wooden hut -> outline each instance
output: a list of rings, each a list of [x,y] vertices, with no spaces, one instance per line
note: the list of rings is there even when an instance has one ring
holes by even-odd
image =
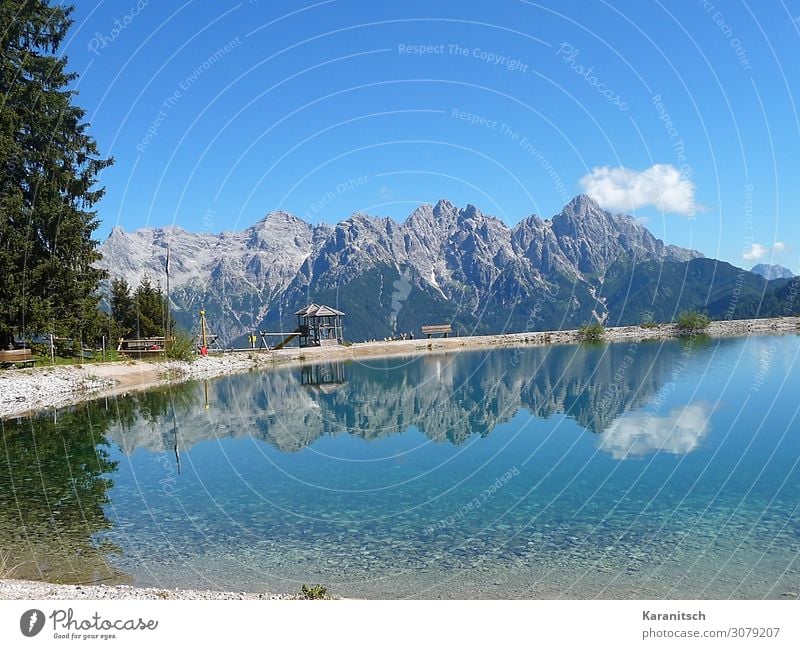
[[[312,304],[296,312],[298,323],[299,343],[300,347],[339,345],[343,339],[343,319],[345,313],[324,305],[318,305]]]

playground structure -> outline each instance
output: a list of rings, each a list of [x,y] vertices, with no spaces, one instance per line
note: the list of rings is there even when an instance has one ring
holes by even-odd
[[[218,344],[218,336],[210,333],[206,322],[205,311],[203,308],[200,312],[200,335],[197,347],[200,355],[204,356],[208,354],[209,350],[213,347],[218,351],[223,351]]]
[[[343,337],[343,312],[324,305],[311,304],[295,313],[297,317],[297,328],[290,332],[276,332],[260,331],[260,350],[280,350],[297,338],[300,347],[333,346],[341,344]],[[211,332],[206,319],[205,309],[200,309],[199,314],[199,330],[196,334],[195,351],[202,356],[213,353],[254,351],[259,337],[254,334],[248,336],[248,347],[223,349],[219,342],[219,336]],[[119,353],[139,358],[165,354],[165,336],[137,339],[120,339],[118,349]],[[280,337],[280,341],[274,345],[269,344],[268,337]]]
[[[293,314],[298,318],[296,329],[288,334],[284,332],[260,332],[262,345],[275,350],[282,349],[296,338],[300,347],[327,346],[333,346],[341,344],[343,337],[343,319],[345,313],[324,305],[318,305],[313,303]],[[269,347],[266,338],[270,336],[279,336],[284,337],[276,345]]]

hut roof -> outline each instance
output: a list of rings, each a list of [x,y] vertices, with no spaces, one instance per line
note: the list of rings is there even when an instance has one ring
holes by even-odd
[[[317,305],[313,303],[295,313],[296,316],[312,317],[339,316],[344,316],[345,313],[327,306],[325,305]]]
[[[296,316],[303,316],[307,315],[310,310],[315,310],[319,308],[319,306],[313,303],[301,309],[296,312],[295,313]]]

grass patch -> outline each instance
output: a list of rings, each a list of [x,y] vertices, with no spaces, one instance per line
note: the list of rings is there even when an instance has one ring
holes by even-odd
[[[578,339],[582,342],[598,342],[603,340],[605,333],[605,327],[601,324],[596,322],[581,326],[578,330]]]
[[[20,567],[21,563],[11,566],[10,561],[10,551],[4,550],[0,550],[0,579],[10,579],[15,570]]]
[[[711,322],[709,318],[706,314],[696,311],[684,311],[678,316],[677,323],[678,329],[682,335],[694,335],[702,333],[708,328]]]
[[[128,360],[128,357],[121,354],[115,349],[106,349],[104,358],[101,351],[96,351],[92,357],[85,356],[81,359],[79,355],[73,356],[56,356],[52,359],[48,351],[42,351],[40,346],[35,346],[32,351],[35,362],[35,366],[73,366],[104,363],[107,362],[118,362]]]
[[[317,600],[328,599],[327,588],[318,584],[310,587],[303,583],[300,593],[300,598],[307,600]]]

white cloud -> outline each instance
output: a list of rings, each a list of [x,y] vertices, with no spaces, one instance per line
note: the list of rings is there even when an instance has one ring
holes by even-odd
[[[625,459],[631,457],[641,457],[652,452],[663,452],[679,455],[687,454],[698,447],[702,438],[710,431],[709,416],[709,408],[704,404],[692,404],[684,407],[673,409],[667,416],[657,417],[648,412],[633,413],[617,419],[601,437],[598,446],[603,451],[610,452],[615,459]]]
[[[752,243],[749,249],[742,254],[742,259],[749,261],[758,261],[770,254],[776,254],[784,252],[787,248],[785,243],[780,242],[776,242],[773,246],[769,247],[759,243]]]
[[[742,256],[744,260],[753,261],[757,261],[764,257],[769,251],[766,247],[761,244],[757,243],[752,243],[750,249],[744,252]]]
[[[580,179],[580,184],[586,193],[606,209],[631,212],[640,207],[653,206],[664,212],[676,213],[692,217],[700,210],[695,200],[695,185],[690,179],[681,176],[681,172],[671,164],[657,164],[642,171],[638,171],[621,167],[594,167],[591,172]]]

